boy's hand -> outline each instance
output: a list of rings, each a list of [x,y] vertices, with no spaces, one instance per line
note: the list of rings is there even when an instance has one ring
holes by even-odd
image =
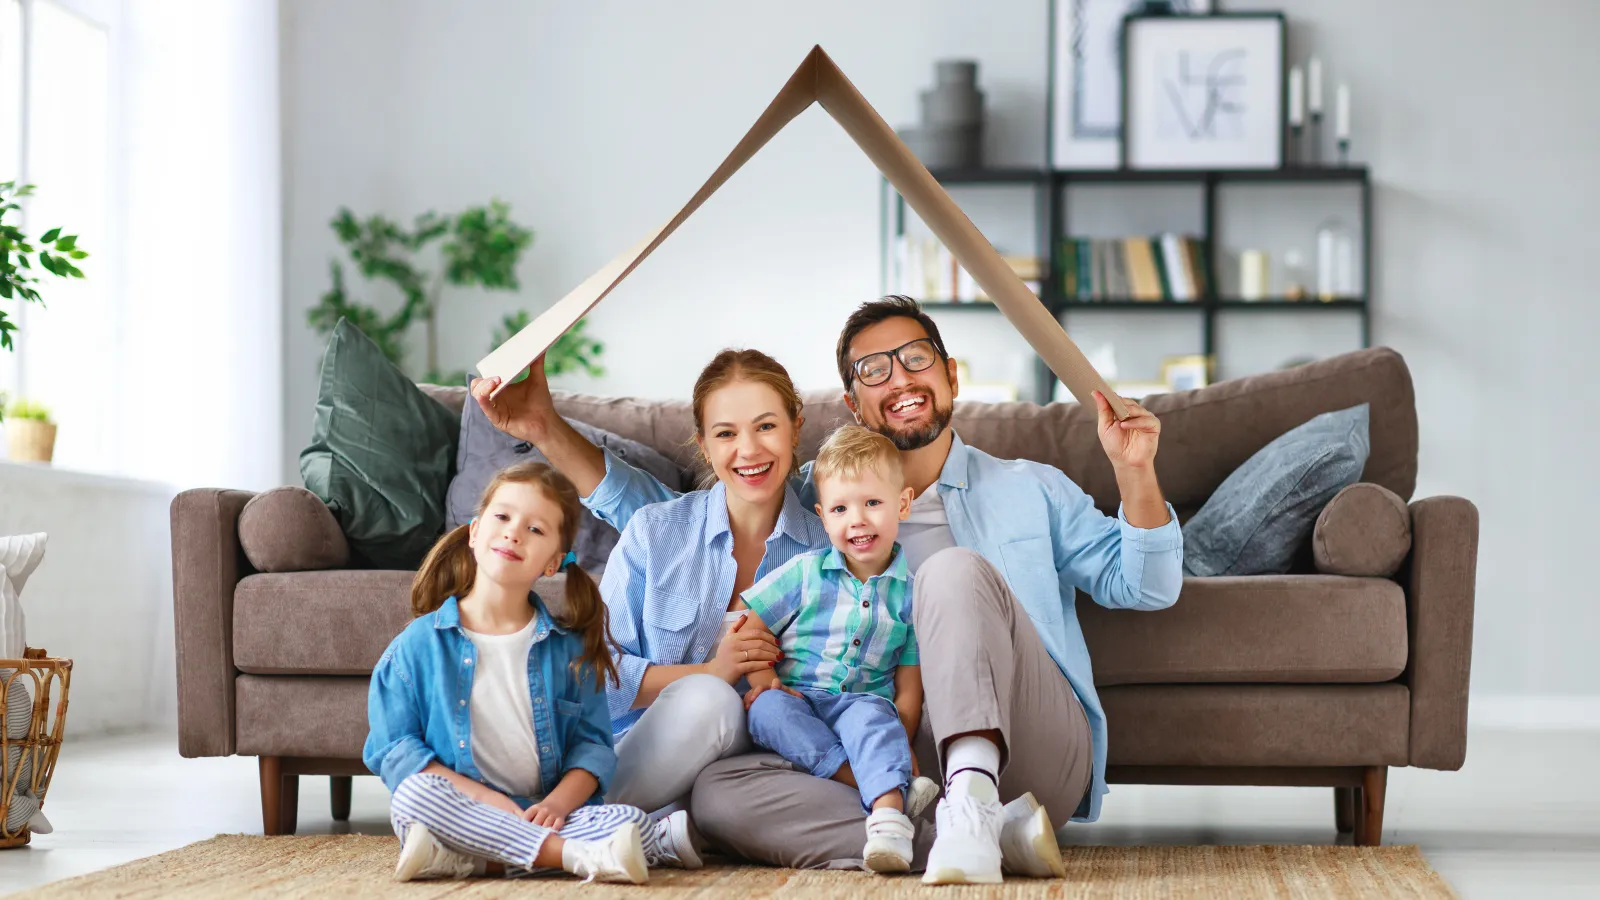
[[[745,710],[749,710],[759,695],[769,690],[780,690],[803,700],[804,696],[794,689],[777,681],[754,686],[745,694],[744,701]]]
[[[520,815],[526,821],[558,831],[564,826],[567,817],[572,811],[561,803],[547,798],[521,811]]]

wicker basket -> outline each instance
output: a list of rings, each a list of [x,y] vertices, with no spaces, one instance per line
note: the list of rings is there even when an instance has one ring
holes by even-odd
[[[58,427],[53,423],[12,418],[6,421],[4,425],[7,440],[8,454],[13,461],[48,463],[52,461],[54,445]]]
[[[5,704],[0,701],[0,849],[22,846],[30,842],[31,834],[24,824],[17,833],[6,830],[5,813],[19,787],[30,791],[43,801],[53,774],[63,735],[67,709],[72,660],[46,657],[44,650],[28,648],[24,660],[0,659],[0,685],[7,690],[26,687],[32,700],[27,732],[20,738],[8,738]],[[22,750],[18,765],[9,769],[3,765],[15,746]],[[29,778],[20,785],[16,783],[23,768],[31,768]],[[31,759],[32,767],[26,767],[20,763]],[[51,713],[52,696],[55,700],[53,717]]]

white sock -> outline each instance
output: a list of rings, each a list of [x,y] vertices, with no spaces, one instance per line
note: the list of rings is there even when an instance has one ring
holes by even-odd
[[[998,792],[997,787],[1000,752],[997,744],[985,738],[974,736],[965,736],[952,741],[946,749],[945,758],[945,768],[950,774],[946,787],[947,795],[968,795],[985,802],[998,802]]]

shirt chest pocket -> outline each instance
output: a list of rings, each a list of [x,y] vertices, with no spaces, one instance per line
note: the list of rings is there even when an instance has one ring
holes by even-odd
[[[1062,616],[1059,579],[1054,564],[1052,543],[1048,537],[1029,537],[1000,544],[1000,553],[1007,583],[1032,618],[1037,621],[1050,623],[1059,622]]]
[[[694,627],[699,610],[697,602],[677,594],[651,587],[647,591],[642,611],[644,632],[648,642],[647,653],[652,663],[670,665],[685,663],[686,650],[694,635]],[[688,662],[700,662],[697,658]]]

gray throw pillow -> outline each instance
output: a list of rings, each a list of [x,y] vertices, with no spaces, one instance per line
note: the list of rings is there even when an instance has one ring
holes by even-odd
[[[453,528],[469,521],[475,513],[483,492],[496,472],[508,466],[529,460],[546,461],[532,444],[501,432],[491,424],[478,403],[469,397],[462,410],[457,457],[457,472],[450,483],[446,499],[447,528]],[[650,473],[672,490],[682,490],[682,473],[672,461],[651,447],[582,422],[569,420],[574,429],[596,445],[608,449],[631,464]],[[573,548],[580,565],[592,574],[602,571],[619,536],[618,531],[596,516],[589,515],[580,524]]]
[[[1322,414],[1270,442],[1231,474],[1183,528],[1185,573],[1198,576],[1251,575],[1288,572],[1299,549],[1307,542],[1320,511],[1339,491],[1359,480],[1369,453],[1369,405],[1362,404],[1348,409]]]

